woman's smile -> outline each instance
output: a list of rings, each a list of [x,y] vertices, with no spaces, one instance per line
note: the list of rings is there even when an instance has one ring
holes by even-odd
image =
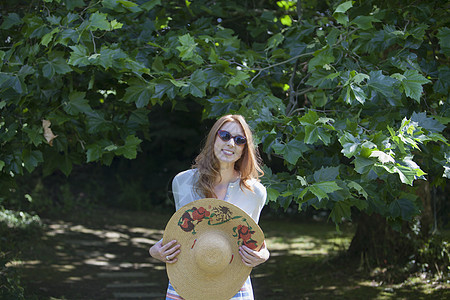
[[[225,149],[221,150],[225,153],[224,154],[229,156],[234,155],[234,151],[229,150]]]

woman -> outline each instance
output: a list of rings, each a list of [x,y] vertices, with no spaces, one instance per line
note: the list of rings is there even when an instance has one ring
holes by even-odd
[[[257,222],[266,200],[266,190],[258,179],[263,173],[259,165],[259,158],[252,137],[252,133],[244,118],[239,115],[226,115],[217,120],[210,131],[203,149],[196,159],[192,169],[182,172],[175,176],[172,184],[176,210],[193,201],[204,198],[215,198],[227,201],[241,208]],[[150,248],[149,252],[151,256],[163,262],[170,263],[176,263],[177,257],[181,250],[179,244],[174,240],[163,245],[161,240]],[[243,245],[239,250],[242,262],[249,267],[254,267],[266,261],[270,255],[265,243],[259,251],[255,251]],[[253,293],[250,278],[248,278],[241,290],[231,299],[253,299]],[[166,299],[182,299],[174,290],[169,282]]]

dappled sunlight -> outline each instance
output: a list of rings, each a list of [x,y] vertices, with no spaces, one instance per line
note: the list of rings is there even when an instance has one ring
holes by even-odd
[[[42,262],[38,260],[13,260],[7,263],[6,262],[6,267],[18,267],[25,268],[30,267],[41,264]]]
[[[23,277],[29,286],[47,296],[51,295],[55,299],[85,299],[87,294],[92,299],[110,299],[127,297],[144,299],[146,295],[155,295],[153,299],[161,299],[167,285],[168,280],[164,264],[149,256],[148,248],[162,238],[164,225],[159,224],[157,228],[146,228],[141,225],[133,226],[134,214],[129,212],[128,221],[121,220],[120,224],[102,224],[98,222],[79,224],[71,222],[46,220],[45,232],[39,244],[33,245],[33,249],[23,257],[9,263],[8,266],[23,271]],[[361,299],[360,295],[376,295],[370,299],[390,299],[406,287],[423,295],[433,295],[433,289],[446,288],[432,282],[428,284],[430,290],[420,290],[420,282],[409,282],[402,286],[391,285],[371,279],[363,279],[357,271],[346,265],[338,265],[332,259],[349,247],[353,232],[351,226],[339,233],[332,224],[316,223],[302,223],[286,220],[273,220],[264,218],[261,226],[264,231],[271,256],[267,262],[253,269],[251,274],[257,299],[294,299],[293,295],[302,295],[297,299],[311,299],[336,298]],[[402,298],[410,299],[414,291]]]
[[[68,272],[74,270],[76,267],[72,265],[62,264],[64,265],[58,264],[51,264],[50,267],[51,268],[59,272]]]
[[[271,233],[267,235],[266,240],[268,247],[271,251],[273,256],[277,256],[277,252],[282,252],[282,255],[295,255],[308,256],[327,255],[334,254],[341,251],[341,252],[346,250],[350,244],[352,236],[351,234],[341,234],[337,236],[338,233],[334,232],[333,233],[325,232],[321,235],[311,235],[300,232],[296,233],[292,231],[288,233],[284,234],[279,234],[273,237]]]

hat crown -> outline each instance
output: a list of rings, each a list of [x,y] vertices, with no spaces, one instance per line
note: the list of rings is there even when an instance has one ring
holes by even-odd
[[[222,273],[227,266],[231,263],[233,255],[232,250],[227,237],[220,231],[212,231],[204,234],[195,241],[192,249],[194,252],[195,262],[200,269],[207,273],[212,275]]]

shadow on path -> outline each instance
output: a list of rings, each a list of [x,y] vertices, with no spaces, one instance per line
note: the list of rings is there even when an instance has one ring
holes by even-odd
[[[77,217],[60,219],[44,219],[45,231],[41,241],[24,250],[20,261],[13,262],[9,265],[20,270],[23,284],[37,297],[30,299],[93,299],[97,300],[110,299],[163,299],[168,282],[164,264],[152,259],[148,253],[148,248],[162,237],[164,226],[171,216],[151,213],[114,211],[109,209],[94,211]],[[414,285],[397,287],[384,285],[371,279],[368,275],[357,271],[357,263],[333,260],[334,254],[341,252],[347,247],[352,235],[352,230],[338,234],[333,226],[321,223],[307,224],[284,220],[265,220],[260,224],[265,233],[268,246],[271,252],[269,261],[253,270],[252,275],[255,296],[257,300],[288,299],[442,299],[449,294],[445,287],[437,286],[433,292],[418,289]]]

